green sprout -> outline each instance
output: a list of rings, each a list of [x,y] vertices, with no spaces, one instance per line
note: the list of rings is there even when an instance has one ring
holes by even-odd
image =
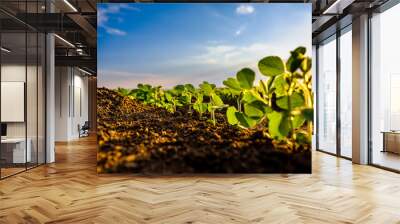
[[[163,90],[161,86],[153,87],[147,84],[138,84],[137,88],[132,90],[121,88],[115,89],[123,96],[128,96],[146,104],[164,108],[173,113],[180,107],[185,107],[188,113],[192,113],[192,108],[199,115],[199,119],[203,119],[203,114],[210,112],[210,121],[216,126],[216,111],[227,107],[226,112],[226,121],[230,124],[242,128],[266,127],[266,135],[275,140],[277,147],[284,147],[291,150],[307,145],[308,148],[311,141],[313,113],[313,97],[311,87],[312,82],[311,69],[311,59],[306,54],[306,48],[299,47],[290,52],[290,56],[285,63],[279,56],[269,56],[261,59],[258,64],[259,73],[266,78],[259,81],[255,86],[255,72],[249,68],[244,68],[237,72],[236,77],[231,77],[223,81],[225,87],[217,89],[216,85],[203,81],[197,89],[192,84],[178,85],[168,90]]]

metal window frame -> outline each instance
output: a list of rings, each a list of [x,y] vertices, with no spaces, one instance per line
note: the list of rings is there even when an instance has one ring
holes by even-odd
[[[47,85],[46,78],[48,73],[47,68],[47,39],[46,37],[47,33],[41,32],[32,27],[25,23],[25,30],[20,33],[25,34],[25,70],[24,105],[25,135],[25,169],[11,174],[6,176],[2,176],[2,169],[0,166],[0,181],[35,168],[45,164],[47,164],[47,140],[47,114],[46,110],[47,106]],[[36,153],[36,162],[32,166],[28,167],[27,156],[27,151],[28,143],[27,145],[28,133],[27,102],[27,95],[28,57],[28,30],[32,30],[36,35],[36,137],[37,142]],[[43,101],[44,115],[42,121],[44,125],[44,137],[43,135],[44,143],[44,150],[41,150],[45,153],[42,156],[44,160],[43,163],[39,163],[39,81],[38,83],[39,71],[38,67],[39,65],[39,33],[45,34],[43,37],[42,44],[44,44],[44,51],[42,51],[44,60],[44,67],[42,70],[42,75],[44,79],[44,97]],[[27,5],[28,1],[26,0],[22,3],[25,3],[25,16],[27,16]],[[39,8],[39,0],[36,0],[36,12]],[[2,65],[2,57],[0,53],[0,69]],[[0,46],[2,41],[2,32],[0,32]],[[1,100],[1,84],[0,86],[0,102]],[[0,145],[0,159],[1,157],[1,143]],[[11,15],[7,13],[7,15],[13,17],[18,20],[18,19]],[[0,83],[1,81],[1,68],[0,70]],[[0,124],[1,122],[1,114],[0,116]],[[2,10],[2,12],[6,12]],[[46,9],[47,12],[47,6]],[[0,108],[1,111],[1,105]]]
[[[389,0],[377,8],[368,11],[368,15],[367,28],[368,26],[367,35],[367,43],[368,47],[367,60],[367,67],[368,65],[367,74],[368,89],[367,104],[368,109],[367,113],[368,121],[367,127],[368,137],[367,136],[368,146],[367,161],[368,165],[385,170],[397,173],[400,173],[400,170],[392,168],[379,164],[373,162],[373,149],[372,126],[372,103],[373,105],[372,98],[373,91],[372,84],[372,59],[373,55],[372,40],[373,42],[372,33],[373,29],[372,28],[372,21],[374,13],[383,13],[388,10],[397,5],[400,4],[400,0]]]
[[[320,41],[316,46],[316,102],[315,107],[316,113],[316,139],[315,137],[316,145],[316,151],[322,152],[331,155],[348,160],[352,161],[352,158],[342,155],[341,144],[341,118],[340,114],[341,110],[340,106],[341,102],[341,91],[340,87],[341,77],[341,67],[340,60],[341,62],[340,51],[340,41],[341,36],[348,32],[349,27],[353,25],[351,23],[341,28],[337,25],[337,31],[333,34]],[[336,152],[334,153],[324,150],[319,147],[319,105],[319,65],[319,52],[320,44],[328,40],[334,36],[336,37],[329,41],[336,41],[336,75],[336,121]]]

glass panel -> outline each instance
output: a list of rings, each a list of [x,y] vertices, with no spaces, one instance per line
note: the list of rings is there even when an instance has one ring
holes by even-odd
[[[371,86],[372,90],[371,105],[371,119],[372,123],[371,127],[372,141],[372,163],[393,169],[400,170],[400,102],[398,97],[400,94],[400,68],[398,65],[398,52],[400,52],[400,46],[398,41],[400,38],[400,34],[398,31],[398,23],[400,20],[400,3],[392,8],[380,14],[375,15],[372,19],[372,69]]]
[[[22,22],[9,16],[4,13],[0,12],[0,24],[1,56],[0,60],[1,70],[1,104],[2,140],[0,146],[0,177],[3,178],[10,175],[45,162],[45,71],[44,67],[45,63],[45,35],[29,28]],[[0,7],[10,13],[10,15],[22,15],[22,13],[43,13],[45,9],[45,0],[35,1],[0,1]]]
[[[31,151],[30,157],[31,156],[30,160],[27,164],[28,169],[29,168],[37,166],[38,162],[38,99],[38,40],[38,33],[34,30],[27,29],[27,34],[27,98],[27,109],[27,142],[28,146],[27,149]],[[33,1],[27,3],[26,13],[38,13],[39,9],[38,1]],[[32,21],[39,17],[34,17],[30,19],[32,23],[36,23],[39,21]]]
[[[3,50],[1,50],[1,121],[2,127],[1,152],[1,169],[2,177],[8,176],[25,170],[26,160],[30,161],[31,150],[26,151],[26,131],[25,104],[26,82],[26,32],[3,32],[1,35],[1,43]]]
[[[27,53],[28,53],[27,58],[27,93],[26,97],[27,105],[27,141],[28,145],[27,149],[31,151],[29,155],[28,164],[27,163],[28,168],[33,167],[37,165],[38,153],[37,154],[38,146],[37,138],[38,126],[38,118],[37,120],[38,112],[38,106],[37,108],[38,100],[37,89],[38,79],[38,70],[37,66],[38,60],[37,53],[38,37],[36,32],[28,32],[27,35],[28,40]]]
[[[340,110],[341,132],[341,155],[351,158],[352,156],[352,34],[351,29],[349,31],[341,35],[340,40]]]
[[[38,39],[39,37],[38,46],[38,163],[41,164],[45,163],[45,67],[45,61],[46,57],[45,50],[45,35],[39,32]]]
[[[336,153],[336,40],[333,36],[330,41],[327,42],[320,45],[318,51],[318,123],[318,149],[332,153]]]

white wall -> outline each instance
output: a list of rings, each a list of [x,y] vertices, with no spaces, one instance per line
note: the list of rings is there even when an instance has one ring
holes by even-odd
[[[55,70],[55,114],[54,112],[55,118],[55,141],[68,141],[69,126],[68,122],[69,112],[69,105],[68,101],[70,100],[68,95],[70,82],[69,69],[66,67],[56,67]]]
[[[44,116],[44,102],[43,75],[41,67],[22,64],[15,63],[3,64],[1,67],[1,82],[24,82],[26,85],[26,107],[25,105],[21,108],[21,112],[26,114],[26,121],[16,122],[5,122],[7,125],[7,138],[24,138],[25,134],[29,140],[31,150],[32,160],[34,163],[38,157],[40,163],[44,163],[44,150],[45,145],[44,138],[45,133],[44,128],[45,123]],[[8,110],[12,110],[12,108],[3,107],[0,109],[4,112],[13,113],[13,111],[6,111]],[[3,95],[2,98],[7,97]],[[20,93],[24,95],[24,92]]]
[[[37,99],[36,98],[37,96],[36,89],[31,86],[36,86],[36,80],[34,80],[30,77],[31,73],[36,75],[36,66],[29,66],[25,67],[25,65],[13,64],[5,64],[1,66],[1,76],[2,74],[1,81],[5,82],[10,81],[26,82],[25,77],[28,71],[28,86],[33,88],[27,88],[27,107],[33,108],[34,106],[36,112]],[[7,131],[8,137],[25,137],[25,122],[7,122]],[[36,113],[31,113],[31,110],[27,109],[28,129],[31,127],[36,130],[36,123],[37,117]],[[7,108],[0,108],[3,110],[7,110]],[[28,131],[28,138],[30,132]]]
[[[82,126],[86,120],[88,122],[88,78],[81,72],[78,69],[70,67],[56,67],[56,80],[55,84],[56,88],[55,95],[55,141],[67,141],[79,138],[78,125]]]

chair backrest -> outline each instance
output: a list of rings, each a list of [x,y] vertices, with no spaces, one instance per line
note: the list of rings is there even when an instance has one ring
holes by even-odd
[[[86,128],[86,129],[90,128],[90,124],[89,121],[85,121],[84,126],[83,124],[82,128]]]

